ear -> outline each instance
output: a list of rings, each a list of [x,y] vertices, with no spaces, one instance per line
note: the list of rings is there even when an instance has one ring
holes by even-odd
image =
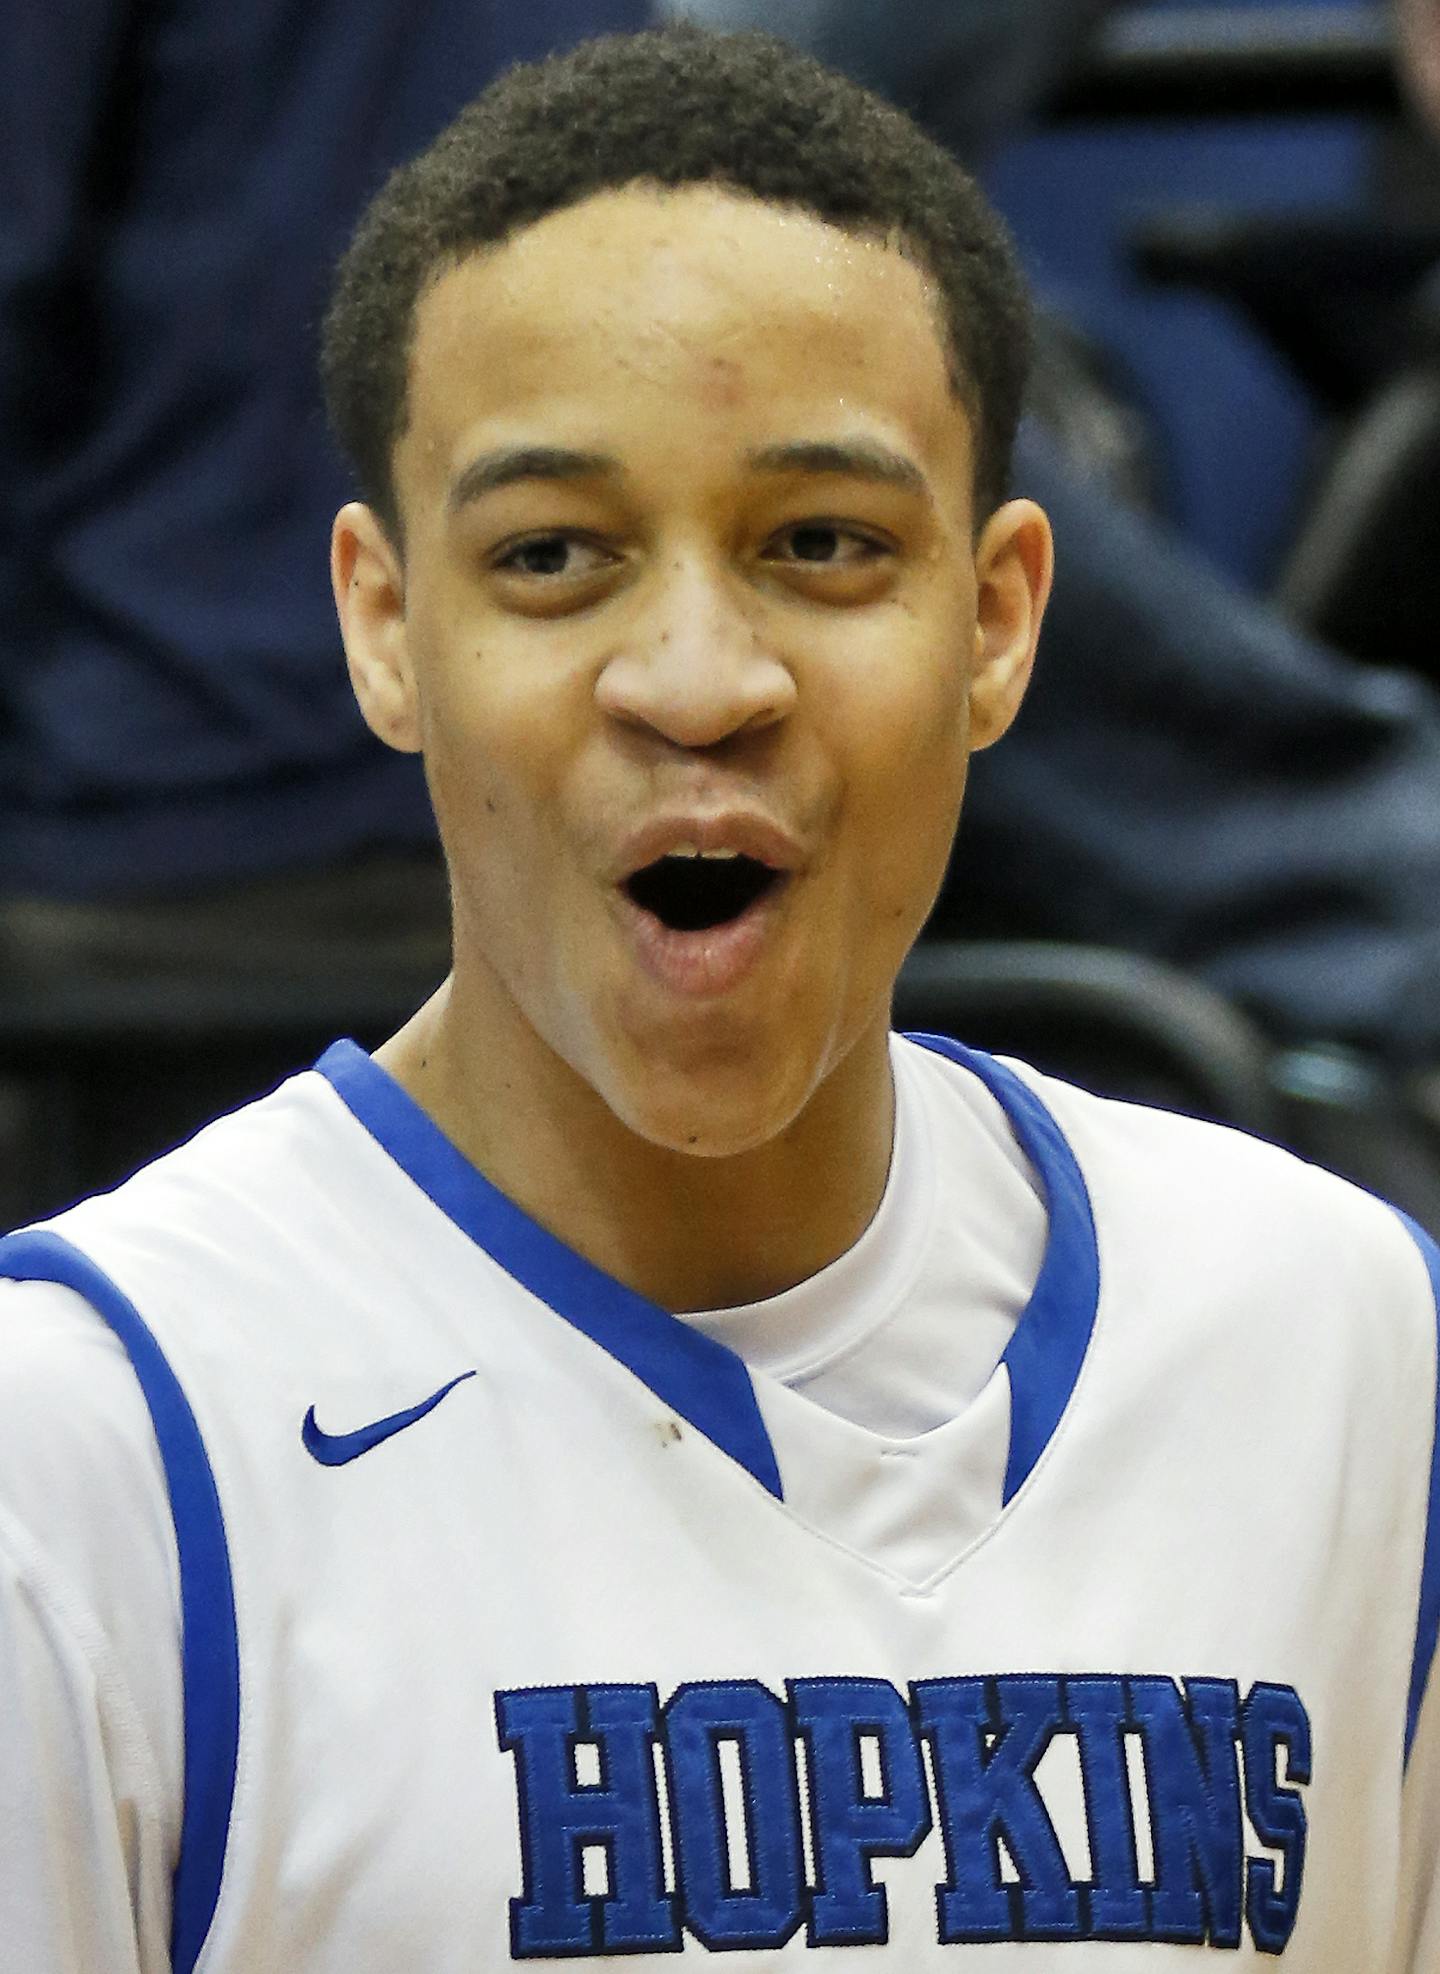
[[[338,512],[332,532],[331,555],[332,583],[352,686],[365,721],[380,740],[401,752],[420,752],[418,708],[408,650],[403,564],[377,514],[369,506],[353,501]]]
[[[1016,715],[1028,683],[1053,573],[1053,537],[1047,516],[1034,502],[1016,499],[999,508],[984,527],[976,553],[977,611],[974,658],[970,684],[971,748],[988,747],[1006,731]]]

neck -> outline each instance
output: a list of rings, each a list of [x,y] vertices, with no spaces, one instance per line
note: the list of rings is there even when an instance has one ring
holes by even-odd
[[[672,1311],[720,1308],[764,1300],[815,1274],[854,1244],[871,1220],[883,1193],[893,1140],[893,1100],[886,1021],[875,1022],[825,1078],[798,1116],[766,1144],[729,1157],[696,1157],[651,1143],[623,1125],[593,1089],[529,1030],[521,1044],[478,1017],[451,981],[379,1052],[378,1060],[494,1185],[565,1243],[645,1297]]]

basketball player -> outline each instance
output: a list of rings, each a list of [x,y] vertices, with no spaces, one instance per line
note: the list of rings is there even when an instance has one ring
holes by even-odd
[[[898,114],[764,38],[659,32],[511,73],[382,193],[343,264],[326,336],[329,393],[364,494],[335,523],[334,583],[359,704],[383,740],[424,755],[454,888],[454,974],[375,1059],[350,1044],[119,1188],[5,1242],[0,1426],[0,1940],[24,1974],[477,1974],[523,1961],[1038,1970],[1284,1965],[1303,1974],[1422,1973],[1440,1964],[1435,1252],[1380,1202],[1233,1133],[1102,1101],[949,1043],[889,1034],[892,981],[940,885],[971,753],[1004,733],[1030,669],[1052,562],[1044,514],[1003,491],[1025,360],[1025,310],[1005,241],[972,185]]]

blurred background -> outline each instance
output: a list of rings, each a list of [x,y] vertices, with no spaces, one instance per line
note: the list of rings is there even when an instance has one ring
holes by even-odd
[[[1012,737],[978,762],[950,882],[898,994],[897,1018],[1019,1054],[1101,1089],[1198,1111],[1269,1134],[1387,1194],[1440,1232],[1440,41],[1440,0],[1147,0],[535,0],[522,11],[477,0],[69,1],[11,10],[0,110],[0,1228],[100,1186],[350,1033],[373,1046],[446,970],[446,892],[418,767],[371,742],[350,702],[325,574],[329,519],[350,490],[323,428],[314,352],[330,267],[370,193],[502,67],[599,32],[680,16],[783,33],[903,104],[980,175],[1012,226],[1042,307],[1039,366],[1015,481],[1054,516],[1061,569],[1033,697]]]

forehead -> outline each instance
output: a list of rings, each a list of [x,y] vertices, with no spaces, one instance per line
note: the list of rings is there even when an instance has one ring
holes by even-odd
[[[969,422],[951,387],[939,305],[931,280],[895,246],[835,228],[812,216],[704,185],[669,192],[641,186],[595,195],[446,270],[420,298],[411,357],[408,428],[397,462],[402,477],[451,472],[483,441],[543,437],[624,450],[627,436],[641,450],[659,422],[670,439],[764,442],[817,436],[838,423],[932,455],[928,463],[947,473],[968,462]]]

